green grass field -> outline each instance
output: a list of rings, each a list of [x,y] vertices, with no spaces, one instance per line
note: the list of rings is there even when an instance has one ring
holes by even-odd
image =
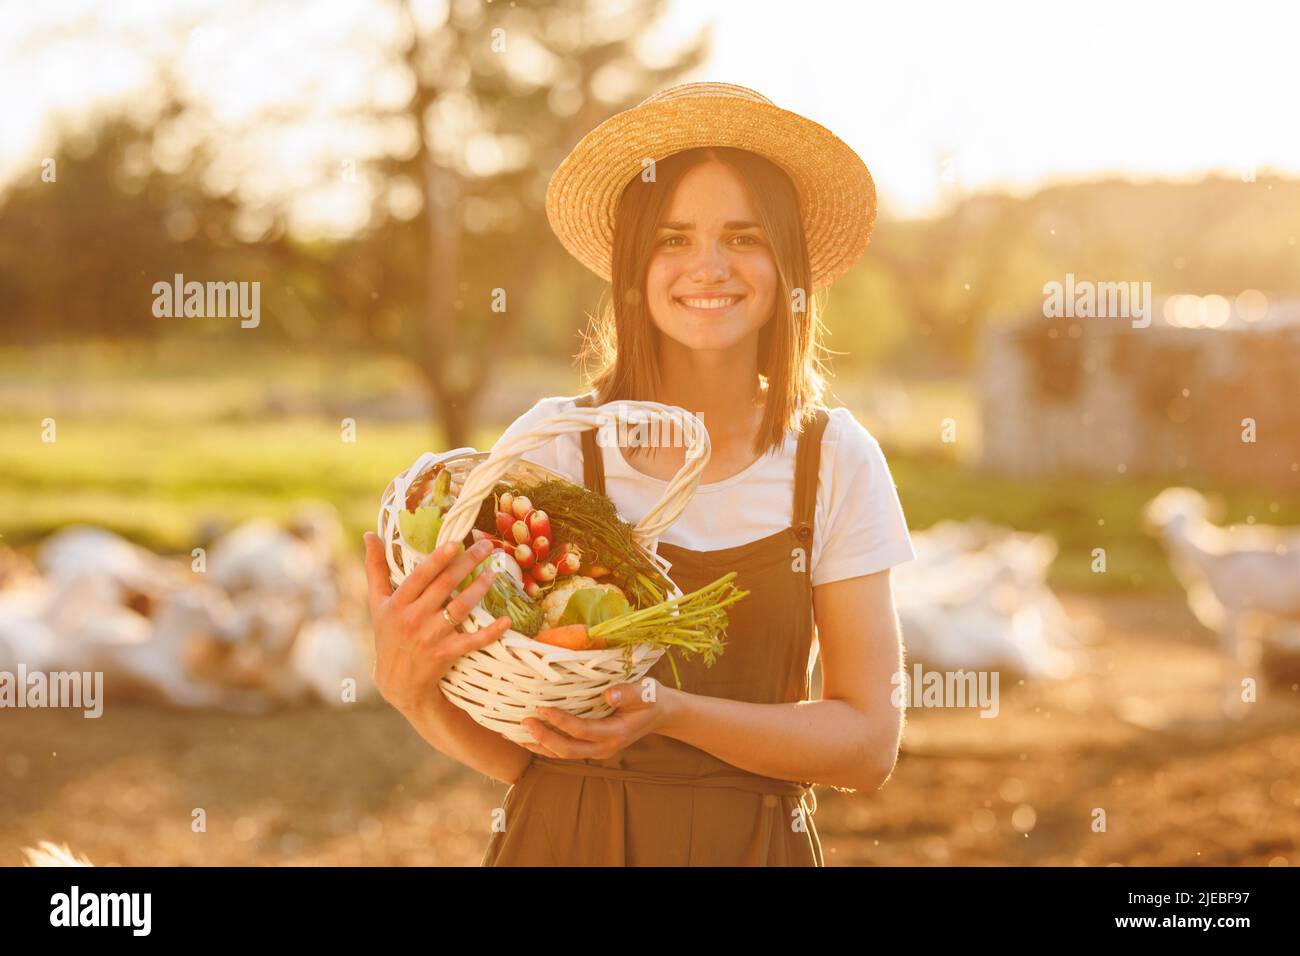
[[[407,365],[393,358],[234,352],[174,344],[140,351],[122,347],[0,352],[0,533],[10,545],[26,547],[61,526],[82,521],[110,528],[161,552],[188,552],[208,519],[236,520],[256,515],[288,516],[302,499],[322,499],[339,507],[351,534],[373,527],[378,499],[389,479],[426,449],[444,447],[440,431],[419,416],[419,383]],[[1012,480],[978,473],[968,465],[977,446],[977,428],[968,430],[960,445],[940,445],[936,422],[949,415],[975,421],[974,403],[962,383],[910,384],[893,388],[885,402],[861,383],[839,381],[834,392],[882,439],[911,527],[920,530],[942,519],[974,517],[1054,536],[1062,549],[1052,571],[1052,583],[1080,590],[1174,588],[1161,546],[1139,528],[1139,509],[1164,486],[1159,481],[1078,479]],[[497,415],[486,414],[471,444],[489,448],[514,414],[542,395],[578,389],[576,374],[568,368],[532,364],[501,376],[515,391],[491,396]],[[1300,524],[1300,505],[1260,489],[1202,488],[1224,496],[1228,520]],[[1092,549],[1106,548],[1107,574],[1091,572]],[[356,441],[344,441],[341,424],[343,417],[356,419]],[[56,441],[42,441],[44,420],[53,418]]]

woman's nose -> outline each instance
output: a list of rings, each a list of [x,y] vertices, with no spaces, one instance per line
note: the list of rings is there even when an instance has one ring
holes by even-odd
[[[729,274],[729,264],[724,251],[718,243],[707,242],[702,244],[692,263],[691,273],[694,280],[703,283],[725,280]]]

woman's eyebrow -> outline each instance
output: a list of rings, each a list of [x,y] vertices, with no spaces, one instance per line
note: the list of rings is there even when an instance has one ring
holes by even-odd
[[[747,220],[734,220],[724,223],[724,229],[731,230],[736,230],[754,228],[761,228],[761,223]],[[689,231],[694,229],[694,224],[680,221],[668,221],[660,224],[659,229],[668,229],[680,231]]]

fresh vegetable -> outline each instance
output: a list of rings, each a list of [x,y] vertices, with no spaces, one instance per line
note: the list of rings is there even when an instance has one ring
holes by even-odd
[[[576,575],[559,582],[542,600],[542,606],[548,625],[558,626],[572,596],[580,589],[596,589],[604,591],[613,591],[626,598],[615,585],[601,583],[587,576]]]
[[[541,537],[549,539],[551,529],[548,515],[544,511],[538,510],[534,510],[528,516],[526,520],[529,531],[534,538]]]
[[[398,525],[403,541],[410,547],[424,554],[429,554],[435,549],[443,517],[456,500],[450,491],[450,473],[439,464],[432,469],[416,478],[408,490],[405,510],[398,512]]]
[[[564,626],[553,627],[541,631],[533,638],[539,641],[556,646],[574,650],[600,649],[606,646],[603,640],[591,637],[587,626],[583,624],[572,624]]]
[[[657,566],[647,558],[633,536],[633,526],[620,518],[612,501],[603,495],[561,479],[549,479],[528,486],[526,492],[523,487],[505,486],[513,497],[511,508],[516,519],[526,516],[528,508],[545,513],[551,533],[546,535],[554,551],[556,541],[581,544],[579,568],[574,571],[563,571],[567,562],[556,560],[557,575],[580,573],[591,578],[610,576],[625,592],[631,605],[637,608],[645,608],[662,602],[673,588]],[[520,515],[521,497],[527,506]],[[481,524],[486,530],[493,525]],[[485,503],[486,509],[494,507]]]
[[[398,525],[403,541],[410,547],[423,554],[430,554],[435,549],[444,513],[439,507],[421,507],[414,513],[405,510],[398,512]]]
[[[665,648],[678,686],[682,686],[673,650],[688,657],[699,653],[708,667],[723,650],[728,618],[727,608],[749,594],[734,585],[735,571],[691,593],[669,598],[674,586],[638,544],[631,525],[621,519],[609,498],[563,480],[553,479],[523,487],[499,483],[495,495],[485,497],[476,520],[473,540],[491,539],[495,549],[459,586],[463,590],[488,567],[497,572],[481,603],[493,616],[510,616],[513,630],[554,646],[576,649],[623,647],[630,665],[634,646],[645,643]],[[433,471],[416,482],[399,517],[400,530],[408,545],[430,552],[435,545],[444,513],[454,502],[446,471]]]
[[[508,486],[499,483],[496,495],[483,501],[475,525],[476,538],[481,535],[502,539],[505,550],[514,556],[524,573],[525,592],[536,599],[559,577],[573,574],[580,568],[580,549],[572,541],[555,547],[550,518],[545,511],[535,508],[529,497],[520,490],[507,490]],[[578,560],[564,558],[570,554],[579,555]],[[538,587],[529,587],[530,579]]]
[[[454,504],[455,496],[450,493],[450,474],[440,462],[417,477],[408,488],[405,503],[407,512],[415,512],[422,507],[440,507],[444,512]]]
[[[546,624],[540,604],[528,597],[516,576],[518,569],[511,558],[503,552],[494,551],[475,571],[486,566],[491,566],[497,569],[496,577],[480,602],[483,608],[495,617],[506,615],[510,616],[512,629],[526,636],[534,636]]]
[[[645,642],[665,646],[677,685],[682,686],[672,652],[675,648],[686,656],[701,654],[706,665],[711,665],[724,648],[724,638],[728,620],[726,608],[749,594],[732,583],[738,573],[733,571],[694,592],[664,601],[651,607],[630,611],[589,627],[589,636],[593,641],[603,639],[609,647],[621,646],[626,649],[630,663],[631,649],[636,644]]]
[[[579,589],[573,592],[559,621],[560,626],[580,623],[589,627],[630,611],[630,605],[621,592],[598,587]]]

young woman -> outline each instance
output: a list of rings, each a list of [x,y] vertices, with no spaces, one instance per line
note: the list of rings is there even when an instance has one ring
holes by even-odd
[[[432,556],[391,596],[379,540],[366,536],[380,689],[435,748],[512,786],[483,861],[490,865],[821,865],[811,784],[872,792],[894,768],[903,724],[891,679],[903,666],[888,569],[915,556],[888,466],[875,439],[846,409],[822,407],[817,304],[809,293],[829,286],[861,256],[874,222],[875,191],[863,161],[829,131],[743,87],[701,82],[672,88],[609,120],[584,138],[556,172],[548,190],[548,218],[566,248],[613,285],[586,352],[598,365],[589,395],[544,398],[509,427],[502,440],[572,406],[638,398],[681,407],[702,416],[713,450],[692,500],[657,545],[684,593],[734,569],[748,596],[730,609],[726,649],[712,667],[678,662],[683,686],[677,690],[666,658],[650,671],[651,684],[622,685],[606,693],[615,715],[583,720],[550,708],[525,723],[536,743],[521,747],[477,725],[434,687],[455,657],[499,637],[497,625],[470,637],[453,631],[489,583],[481,579],[449,604],[446,596],[483,555]],[[685,459],[682,447],[622,448],[592,431],[561,437],[528,457],[610,496],[625,519],[636,522],[652,507]],[[821,697],[809,700],[815,626],[822,667]]]

